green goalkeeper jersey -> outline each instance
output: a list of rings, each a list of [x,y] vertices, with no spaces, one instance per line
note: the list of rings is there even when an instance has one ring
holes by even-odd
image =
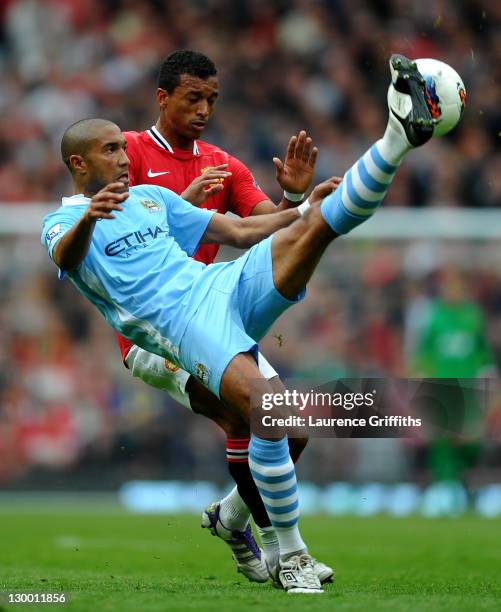
[[[473,302],[449,303],[437,301],[432,309],[428,323],[423,333],[417,356],[417,362],[418,368],[424,376],[438,378],[473,378],[478,376],[482,369],[493,364],[494,360],[486,339],[485,322],[482,310]]]

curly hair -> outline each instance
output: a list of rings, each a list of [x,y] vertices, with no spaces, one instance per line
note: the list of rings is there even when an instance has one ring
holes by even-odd
[[[206,56],[201,53],[190,50],[177,50],[168,55],[162,62],[160,68],[158,78],[158,87],[172,93],[179,84],[181,75],[186,74],[203,79],[217,75],[217,70],[214,63]]]

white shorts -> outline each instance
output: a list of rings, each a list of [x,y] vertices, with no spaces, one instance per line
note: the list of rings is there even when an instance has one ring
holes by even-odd
[[[148,385],[166,392],[177,402],[191,410],[189,396],[186,390],[186,386],[187,382],[190,377],[190,373],[180,368],[162,357],[147,351],[134,344],[129,351],[125,360],[126,365],[131,371],[132,375],[140,379]],[[279,375],[261,353],[258,353],[258,366],[262,376],[269,380]]]

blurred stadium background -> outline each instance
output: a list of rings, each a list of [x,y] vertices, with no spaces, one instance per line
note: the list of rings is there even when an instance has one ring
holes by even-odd
[[[283,152],[290,135],[305,127],[320,149],[316,182],[345,170],[381,132],[386,120],[387,57],[397,51],[413,57],[434,57],[452,64],[463,77],[469,97],[464,121],[454,133],[409,156],[376,218],[350,238],[339,242],[325,258],[311,285],[305,304],[283,317],[263,344],[262,350],[284,377],[306,377],[321,382],[345,376],[497,376],[501,359],[501,159],[498,148],[501,127],[499,3],[493,1],[329,0],[188,0],[3,0],[0,9],[0,378],[0,500],[25,491],[108,492],[139,508],[198,511],[228,482],[222,434],[208,420],[189,414],[166,396],[133,379],[121,364],[113,333],[68,282],[60,282],[39,241],[40,219],[69,189],[69,177],[59,158],[59,139],[66,125],[83,117],[100,116],[114,120],[125,129],[145,130],[156,120],[155,81],[159,60],[175,48],[193,48],[208,54],[218,66],[222,98],[203,138],[221,146],[244,161],[274,201],[280,199],[270,158]],[[299,464],[305,511],[369,514],[384,510],[398,514],[420,510],[430,515],[459,513],[473,507],[488,516],[501,515],[501,398],[494,394],[477,438],[429,443],[400,440],[313,439]],[[481,323],[477,349],[465,345],[463,330],[448,329],[447,344],[437,366],[425,345],[427,329],[437,303],[471,304]],[[171,481],[158,493],[155,483],[136,490],[130,481]]]

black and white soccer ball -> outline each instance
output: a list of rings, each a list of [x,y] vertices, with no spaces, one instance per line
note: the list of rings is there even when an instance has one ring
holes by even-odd
[[[419,71],[426,81],[426,101],[435,123],[434,127],[433,136],[436,137],[444,135],[451,131],[459,122],[463,114],[466,102],[466,89],[460,76],[451,66],[439,60],[428,58],[415,60]]]

